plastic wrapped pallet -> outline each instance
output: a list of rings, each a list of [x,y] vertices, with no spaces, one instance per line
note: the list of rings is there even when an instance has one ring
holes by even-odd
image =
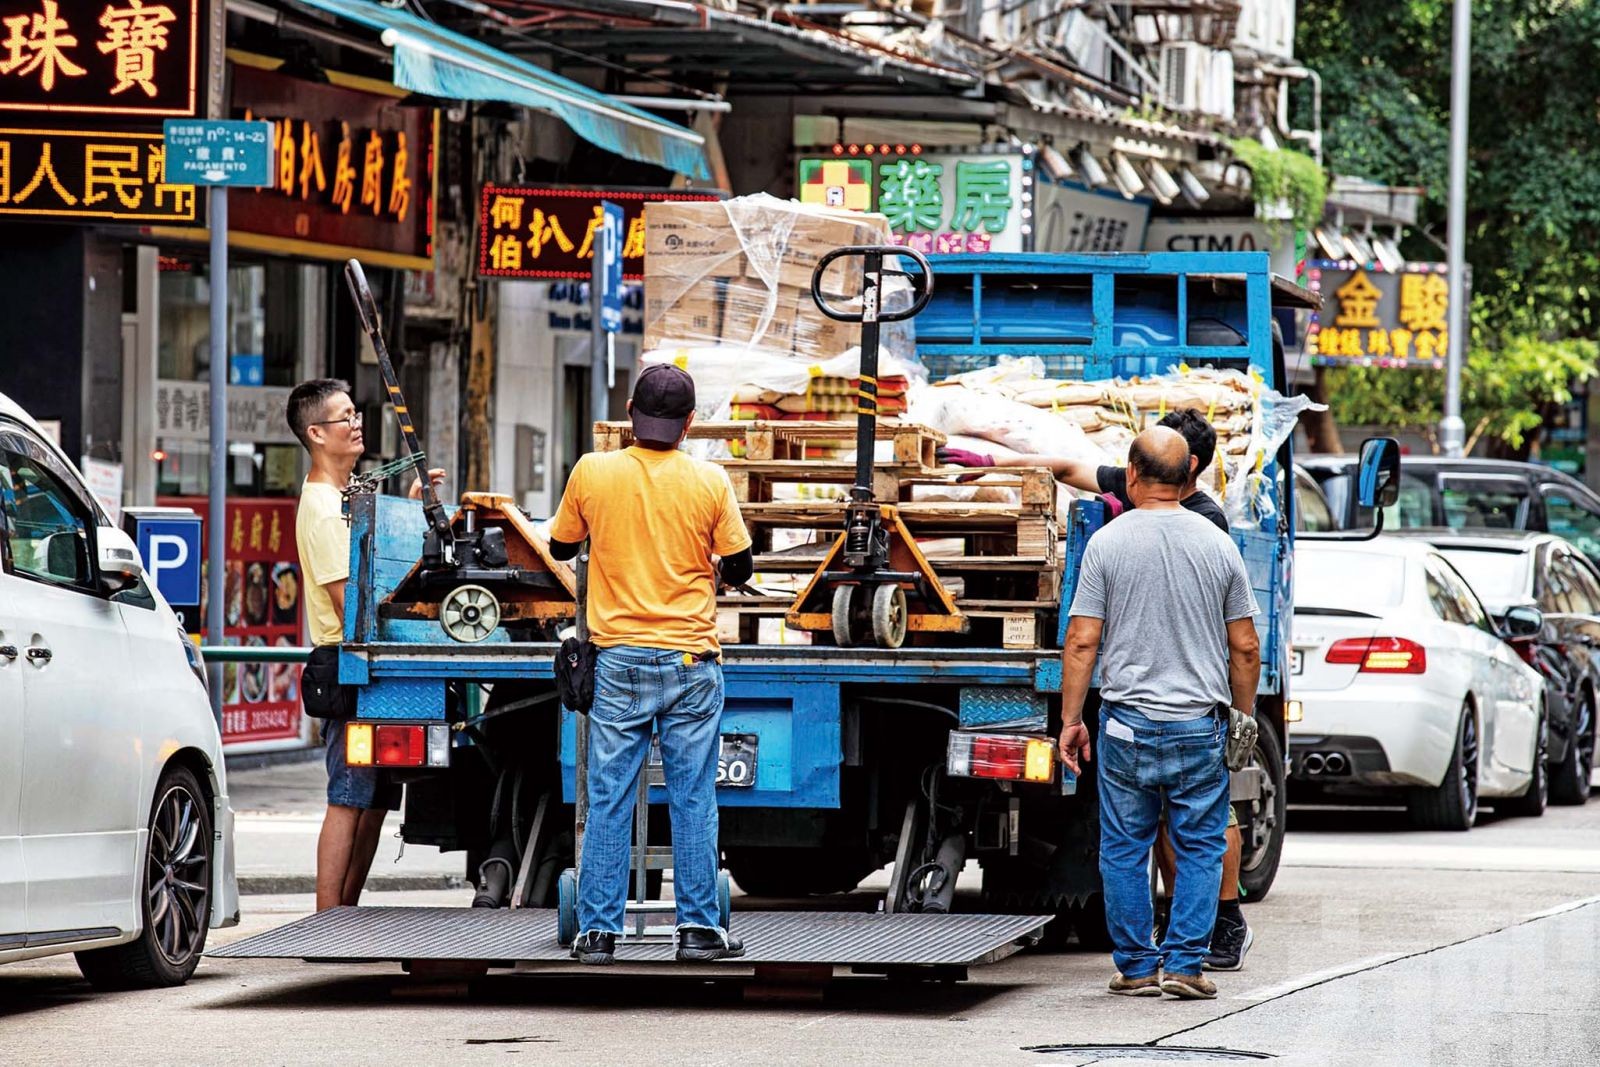
[[[645,213],[645,349],[727,347],[812,361],[829,360],[857,345],[859,328],[824,317],[809,295],[813,272],[826,253],[844,246],[889,244],[889,227],[884,216],[823,208],[759,194],[717,202],[661,202],[648,204]],[[822,289],[839,306],[860,294],[860,259],[838,261],[823,278]]]

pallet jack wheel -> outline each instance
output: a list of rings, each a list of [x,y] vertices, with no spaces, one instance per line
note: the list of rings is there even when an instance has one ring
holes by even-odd
[[[724,931],[729,930],[731,923],[731,884],[729,872],[725,870],[719,870],[717,875],[716,886],[719,915],[719,924]]]
[[[464,584],[450,591],[440,605],[439,620],[447,636],[461,643],[476,643],[489,637],[499,625],[502,613],[499,601],[489,589],[477,584]]]
[[[907,602],[904,588],[897,584],[885,584],[877,587],[872,596],[871,625],[873,638],[879,647],[892,649],[902,647],[907,631]]]
[[[559,875],[557,888],[558,904],[558,944],[564,948],[572,947],[578,935],[577,896],[577,872],[569,867]]]
[[[854,598],[859,586],[842,584],[834,587],[831,620],[835,644],[839,647],[853,647],[856,642],[853,630]]]

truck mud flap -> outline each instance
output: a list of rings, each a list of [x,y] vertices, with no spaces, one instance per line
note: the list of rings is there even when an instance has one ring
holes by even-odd
[[[536,909],[506,910],[406,907],[338,907],[205,953],[212,958],[282,958],[322,962],[357,962],[435,960],[484,961],[506,966],[527,962],[572,962],[557,942],[557,911]],[[732,928],[745,940],[746,956],[720,964],[744,967],[769,964],[828,964],[840,966],[921,966],[966,967],[998,962],[1037,939],[1050,916],[917,914],[875,914],[757,911],[735,913]],[[674,947],[670,942],[618,942],[617,958],[620,963],[673,963]]]

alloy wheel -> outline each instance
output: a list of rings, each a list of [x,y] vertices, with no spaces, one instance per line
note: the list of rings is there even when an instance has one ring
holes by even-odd
[[[1461,746],[1461,782],[1463,809],[1469,813],[1477,811],[1478,797],[1479,746],[1475,716],[1468,711],[1463,720]]]
[[[152,821],[146,872],[147,915],[158,950],[169,963],[182,967],[199,949],[205,930],[209,890],[209,842],[201,839],[204,827],[199,808],[200,800],[183,784],[172,785],[162,797]]]

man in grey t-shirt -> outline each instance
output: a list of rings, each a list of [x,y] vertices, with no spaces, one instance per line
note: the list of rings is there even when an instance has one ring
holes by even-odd
[[[1091,753],[1091,735],[1081,716],[1096,658],[1101,665],[1099,793],[1101,820],[1100,865],[1117,973],[1110,992],[1128,995],[1212,998],[1217,989],[1200,971],[1209,946],[1225,841],[1230,781],[1223,757],[1227,706],[1251,712],[1261,664],[1253,617],[1258,611],[1241,556],[1227,535],[1178,503],[1189,474],[1189,450],[1180,433],[1159,426],[1138,435],[1129,451],[1128,492],[1136,508],[1094,535],[1085,552],[1063,652],[1061,758],[1075,774]],[[1162,946],[1154,946],[1146,862],[1165,801],[1177,867],[1171,917]]]

